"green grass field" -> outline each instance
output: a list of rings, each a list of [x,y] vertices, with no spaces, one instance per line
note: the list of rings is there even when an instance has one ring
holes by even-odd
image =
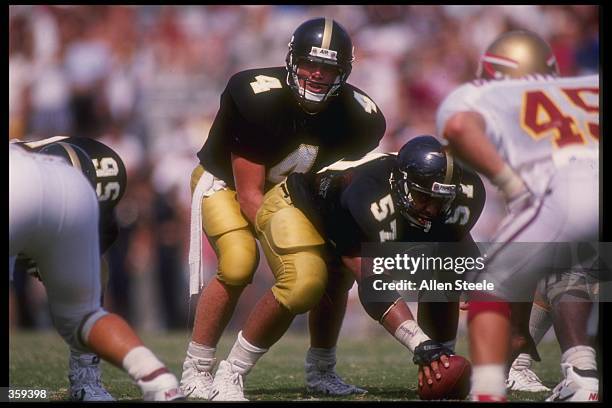
[[[341,337],[338,347],[338,358],[337,371],[347,380],[369,390],[368,395],[343,398],[349,400],[418,400],[416,393],[416,367],[411,363],[411,354],[391,337],[378,335],[369,339],[363,338],[352,339],[347,336]],[[10,387],[46,389],[50,400],[64,400],[68,399],[67,388],[68,349],[56,332],[24,332],[14,331],[10,333],[9,358],[9,375]],[[245,396],[251,400],[314,400],[319,399],[338,400],[332,397],[313,397],[305,393],[303,361],[308,345],[308,337],[289,333],[262,358],[245,383]],[[169,367],[176,375],[180,376],[186,346],[190,338],[190,332],[175,332],[160,334],[142,335],[143,340]],[[103,383],[117,400],[136,400],[140,398],[140,391],[123,371],[103,362]],[[536,364],[535,370],[545,384],[552,389],[561,378],[559,367],[559,349],[555,342],[540,344],[539,349],[543,361]],[[524,393],[512,392],[509,396],[510,401],[543,401],[548,393]],[[218,357],[225,357],[235,338],[235,334],[226,334],[219,345]],[[467,343],[461,336],[457,348],[459,354],[466,355]]]

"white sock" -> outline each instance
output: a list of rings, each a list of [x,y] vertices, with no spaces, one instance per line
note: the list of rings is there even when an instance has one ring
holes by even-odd
[[[143,346],[137,346],[129,351],[124,358],[122,362],[122,366],[135,381],[137,381],[151,374],[155,371],[165,367],[165,365],[147,348]]]
[[[499,397],[505,397],[506,393],[506,388],[505,384],[506,376],[504,364],[487,364],[483,365],[477,365],[473,366],[471,382],[471,395],[489,395]]]
[[[409,349],[413,354],[415,348],[424,341],[429,340],[429,338],[422,330],[418,325],[416,321],[412,320],[407,320],[399,325],[394,334],[394,336],[398,341]]]
[[[536,345],[541,341],[544,336],[548,331],[552,325],[552,320],[550,311],[534,303],[531,311],[529,325],[529,331]]]
[[[239,331],[238,337],[231,350],[226,360],[232,365],[232,369],[234,372],[238,372],[244,375],[248,374],[249,372],[259,359],[264,354],[269,350],[267,349],[260,348],[249,343],[242,335],[242,331]]]
[[[216,348],[211,348],[201,344],[191,341],[188,346],[187,353],[187,357],[184,362],[183,367],[185,370],[185,365],[187,365],[191,362],[188,360],[195,360],[198,371],[212,372],[213,369],[216,362],[215,354],[216,352]]]
[[[594,348],[588,346],[580,345],[578,346],[572,347],[567,350],[562,354],[561,359],[561,363],[568,363],[577,368],[584,370],[597,370],[596,360],[596,356]]]

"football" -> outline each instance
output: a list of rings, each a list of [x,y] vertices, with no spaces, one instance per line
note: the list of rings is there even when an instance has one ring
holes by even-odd
[[[417,392],[421,400],[441,400],[446,399],[461,400],[466,398],[469,393],[470,388],[471,366],[470,362],[466,359],[457,355],[452,355],[449,359],[451,365],[447,368],[442,367],[442,378],[438,381],[434,380],[433,384],[430,385],[424,382],[423,386],[418,386]]]

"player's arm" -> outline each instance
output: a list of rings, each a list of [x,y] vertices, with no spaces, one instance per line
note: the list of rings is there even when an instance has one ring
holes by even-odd
[[[263,201],[265,178],[265,166],[261,164],[256,163],[234,153],[232,153],[232,165],[237,195],[237,199],[244,214],[249,222],[255,226],[255,216]]]
[[[491,182],[499,188],[508,200],[512,200],[526,191],[525,184],[518,174],[505,162],[487,136],[484,118],[478,112],[459,112],[452,115],[446,122],[443,129],[442,135],[448,142],[455,155],[492,181]]]
[[[392,279],[386,275],[371,275],[362,279],[362,258],[358,256],[341,256],[342,263],[353,273],[359,286],[359,297],[364,308],[369,315],[383,325],[383,327],[414,354],[413,362],[419,366],[418,379],[421,386],[424,381],[432,385],[434,378],[440,379],[443,374],[441,366],[448,368],[449,364],[448,356],[454,354],[443,345],[432,340],[421,330],[407,305],[398,293],[395,302],[383,301],[379,302],[367,301],[376,294],[372,294],[373,286],[373,279]]]

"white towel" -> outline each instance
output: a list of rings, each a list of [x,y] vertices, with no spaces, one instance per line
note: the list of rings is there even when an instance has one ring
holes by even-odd
[[[202,199],[211,195],[215,192],[227,188],[226,184],[212,175],[211,173],[205,171],[200,178],[193,193],[191,208],[190,238],[189,257],[189,270],[190,274],[189,285],[189,296],[199,293],[200,289],[213,277],[215,272],[210,267],[205,270],[202,258],[202,238],[203,234],[202,227]]]

